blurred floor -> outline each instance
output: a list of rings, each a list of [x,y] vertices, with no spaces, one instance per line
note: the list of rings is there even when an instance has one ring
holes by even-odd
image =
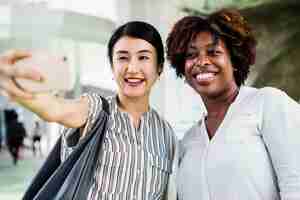
[[[26,188],[35,174],[40,167],[44,159],[43,157],[38,156],[34,158],[32,151],[28,149],[22,149],[21,154],[21,159],[16,166],[13,165],[12,160],[6,148],[0,151],[0,200],[20,200]]]

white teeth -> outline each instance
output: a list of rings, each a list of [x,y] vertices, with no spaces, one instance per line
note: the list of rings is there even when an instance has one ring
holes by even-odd
[[[213,73],[201,73],[197,75],[196,78],[198,81],[206,80],[214,77],[216,75]]]
[[[135,83],[142,82],[142,80],[140,79],[127,79],[127,81],[131,83]]]

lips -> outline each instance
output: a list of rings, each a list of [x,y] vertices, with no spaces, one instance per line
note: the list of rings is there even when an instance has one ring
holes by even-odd
[[[201,84],[202,83],[208,83],[214,79],[216,77],[217,73],[215,72],[202,72],[198,73],[193,75],[193,76],[196,80],[197,82]]]
[[[130,86],[137,86],[143,83],[145,80],[144,78],[134,78],[130,77],[128,78],[124,78],[125,83],[129,85]]]

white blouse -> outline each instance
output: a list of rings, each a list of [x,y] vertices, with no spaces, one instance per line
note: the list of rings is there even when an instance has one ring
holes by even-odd
[[[213,138],[209,140],[205,125],[201,120],[187,132],[180,145],[180,163],[178,171],[178,182],[177,186],[179,200],[291,200],[300,199],[300,105],[289,97],[283,92],[277,89],[268,87],[260,89],[245,87],[241,87],[239,95],[229,109],[223,121],[217,130]]]

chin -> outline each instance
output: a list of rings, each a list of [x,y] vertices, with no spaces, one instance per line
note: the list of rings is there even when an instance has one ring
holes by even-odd
[[[125,97],[126,96],[128,98],[138,98],[146,96],[145,95],[145,93],[143,92],[125,92],[127,93],[123,93]]]
[[[219,90],[211,85],[203,86],[199,86],[199,85],[195,88],[194,88],[197,93],[202,96],[207,97],[214,97],[219,96],[217,95],[221,92]]]

